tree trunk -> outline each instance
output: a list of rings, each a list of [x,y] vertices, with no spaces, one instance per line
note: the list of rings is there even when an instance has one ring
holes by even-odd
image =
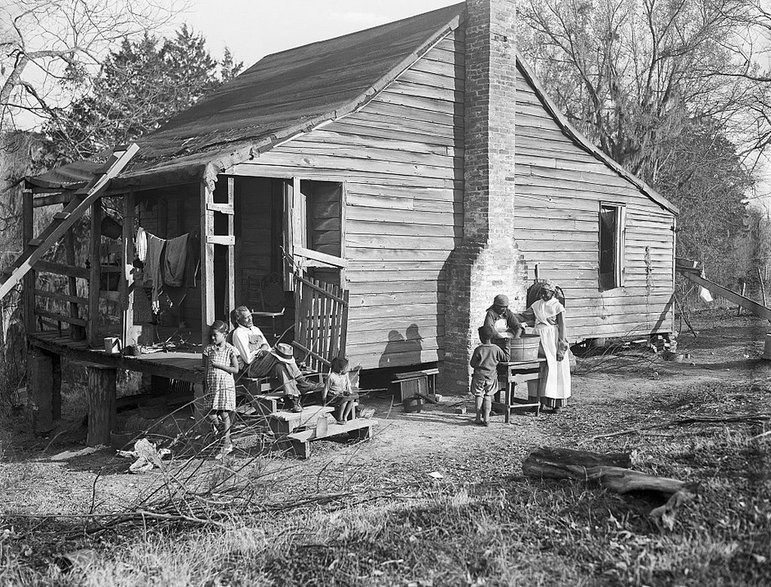
[[[696,486],[678,480],[649,475],[626,468],[631,464],[630,455],[625,453],[603,454],[580,451],[542,447],[531,452],[523,463],[522,468],[525,475],[536,478],[569,479],[588,482],[593,481],[610,490],[620,494],[625,494],[636,491],[645,491],[657,493],[668,500],[665,504],[651,511],[650,516],[658,523],[672,530],[675,512],[678,506],[695,496]]]

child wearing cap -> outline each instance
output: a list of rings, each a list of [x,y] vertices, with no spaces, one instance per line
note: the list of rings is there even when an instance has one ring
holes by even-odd
[[[498,388],[497,365],[508,360],[505,353],[500,347],[491,343],[494,332],[490,326],[484,325],[478,329],[481,344],[473,351],[470,364],[474,370],[471,385],[471,392],[475,398],[476,417],[474,422],[479,425],[487,426],[491,410],[492,398]]]

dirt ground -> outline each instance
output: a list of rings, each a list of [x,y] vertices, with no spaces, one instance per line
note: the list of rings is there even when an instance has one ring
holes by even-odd
[[[591,450],[593,436],[639,426],[650,419],[671,418],[689,413],[693,405],[677,405],[678,391],[705,385],[705,394],[698,412],[705,413],[723,381],[732,384],[746,382],[767,383],[771,374],[771,362],[761,359],[768,325],[751,316],[737,316],[734,310],[710,312],[697,317],[697,337],[684,330],[679,337],[677,350],[683,362],[668,361],[641,345],[607,351],[578,359],[573,379],[573,397],[569,406],[555,414],[546,410],[537,418],[532,414],[512,414],[511,425],[504,424],[502,415],[494,416],[488,429],[473,425],[473,401],[468,397],[444,396],[439,405],[425,405],[420,413],[405,413],[401,406],[391,406],[391,395],[373,394],[362,402],[365,407],[375,408],[376,432],[372,441],[357,445],[328,441],[313,442],[313,459],[305,462],[274,454],[266,466],[280,471],[289,465],[293,475],[333,463],[384,471],[394,463],[411,462],[416,475],[437,472],[446,477],[462,479],[471,475],[480,452],[519,462],[533,447],[545,445],[571,446]],[[71,418],[58,429],[66,433],[41,439],[31,437],[19,425],[13,437],[7,437],[0,468],[0,490],[5,496],[3,507],[6,513],[53,514],[72,514],[119,509],[153,485],[154,474],[131,475],[126,472],[131,460],[115,456],[115,451],[108,448],[63,461],[50,461],[51,456],[84,448],[83,429],[78,426],[79,416],[65,407]],[[236,436],[235,462],[255,455],[250,431],[242,429]],[[457,414],[457,407],[466,404],[468,414]],[[623,408],[632,403],[639,407],[632,411]],[[83,404],[70,396],[76,407]]]
[[[261,432],[243,427],[235,436],[236,450],[225,465],[211,457],[174,457],[180,471],[215,472],[217,467],[249,468],[250,475],[259,477],[266,492],[280,484],[288,496],[379,487],[438,482],[458,489],[484,481],[489,474],[521,476],[521,462],[534,447],[549,446],[595,450],[633,450],[636,461],[665,476],[669,466],[646,460],[646,453],[663,440],[655,435],[623,434],[604,438],[600,444],[595,437],[665,422],[684,416],[767,412],[771,375],[771,362],[762,359],[768,323],[750,316],[737,316],[735,310],[717,310],[694,316],[697,337],[684,330],[677,339],[680,362],[668,361],[643,345],[610,348],[590,356],[579,356],[573,379],[573,397],[568,407],[556,413],[513,415],[511,424],[505,424],[501,415],[494,416],[489,428],[474,426],[471,398],[444,396],[440,405],[425,405],[421,413],[405,413],[400,406],[393,406],[390,396],[372,394],[362,403],[375,411],[376,428],[373,439],[362,444],[324,440],[312,443],[312,459],[303,461],[278,453],[264,454],[260,450]],[[131,510],[148,503],[162,482],[158,471],[137,475],[127,473],[129,462],[108,448],[63,461],[51,461],[51,455],[84,448],[81,419],[82,399],[67,395],[69,420],[61,426],[62,435],[34,439],[17,420],[13,436],[6,433],[0,471],[0,491],[4,516],[77,515]],[[30,556],[49,557],[67,545],[56,544]],[[470,408],[468,414],[455,413],[463,402]],[[730,388],[732,392],[728,403],[722,392]]]

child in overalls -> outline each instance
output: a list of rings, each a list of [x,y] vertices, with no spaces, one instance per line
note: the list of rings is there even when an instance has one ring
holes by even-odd
[[[474,370],[471,385],[471,392],[475,398],[476,417],[475,423],[479,425],[488,426],[493,396],[498,389],[498,382],[497,367],[500,362],[504,362],[508,360],[505,352],[498,346],[491,343],[494,333],[493,327],[486,325],[478,329],[481,344],[472,352],[470,364]]]

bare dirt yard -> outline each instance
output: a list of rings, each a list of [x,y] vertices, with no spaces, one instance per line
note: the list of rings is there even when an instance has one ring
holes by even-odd
[[[3,518],[0,527],[0,584],[16,585],[771,585],[771,433],[771,363],[761,359],[768,323],[727,310],[695,315],[696,338],[684,330],[677,342],[682,362],[667,361],[644,346],[628,346],[578,358],[571,406],[557,413],[514,415],[509,426],[497,415],[487,429],[472,425],[472,415],[455,413],[460,398],[445,396],[441,403],[410,414],[374,393],[364,403],[375,410],[376,432],[371,441],[357,442],[314,441],[312,459],[304,461],[265,448],[271,440],[261,427],[241,427],[235,436],[236,451],[224,461],[214,460],[212,451],[192,451],[177,443],[162,468],[134,476],[126,471],[131,462],[106,449],[56,462],[50,456],[83,448],[82,390],[65,396],[68,419],[56,437],[32,438],[17,417],[4,427],[0,484]],[[649,494],[620,495],[580,480],[542,480],[523,476],[521,463],[531,451],[541,446],[631,454],[633,470],[694,483],[698,496],[679,507],[672,529],[657,524],[648,514],[659,502]]]

